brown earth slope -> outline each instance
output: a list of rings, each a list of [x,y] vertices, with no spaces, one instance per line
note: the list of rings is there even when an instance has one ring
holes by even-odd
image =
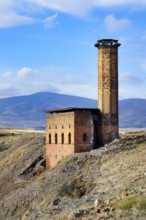
[[[119,139],[104,147],[90,152],[71,155],[63,159],[55,168],[50,171],[45,171],[45,133],[29,132],[19,131],[8,129],[5,130],[1,129],[0,132],[0,219],[5,220],[17,220],[15,219],[30,220],[36,219],[45,220],[52,219],[56,220],[77,219],[87,220],[98,219],[146,219],[146,133],[129,133],[124,135]]]

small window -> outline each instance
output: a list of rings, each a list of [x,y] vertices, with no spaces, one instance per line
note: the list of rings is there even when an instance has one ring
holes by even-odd
[[[59,143],[58,142],[57,132],[56,134],[55,132],[55,144]]]
[[[71,125],[69,125],[69,128],[71,128]]]
[[[85,132],[82,137],[82,138],[84,142],[87,141],[87,134]]]
[[[49,134],[49,144],[51,144],[51,134]]]
[[[69,133],[68,136],[68,144],[71,144],[71,133]]]
[[[64,134],[62,132],[61,137],[61,144],[64,144]]]
[[[62,124],[62,129],[64,129],[64,126]]]
[[[57,126],[55,126],[55,129],[57,129]]]
[[[49,129],[51,129],[51,126],[49,126]]]

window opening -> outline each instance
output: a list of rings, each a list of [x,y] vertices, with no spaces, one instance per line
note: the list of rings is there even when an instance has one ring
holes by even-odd
[[[51,134],[49,134],[49,144],[51,144]]]
[[[55,144],[59,143],[58,142],[57,133],[55,133]]]
[[[87,134],[85,132],[82,137],[83,141],[87,141]]]
[[[62,132],[61,137],[61,143],[64,144],[64,134]]]
[[[68,144],[71,144],[71,133],[69,133],[68,136]]]

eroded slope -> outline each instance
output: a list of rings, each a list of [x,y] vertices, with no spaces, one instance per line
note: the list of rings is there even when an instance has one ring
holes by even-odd
[[[0,219],[12,220],[19,219],[27,220],[38,219],[45,219],[43,220],[54,219],[58,220],[65,219],[120,219],[129,219],[129,215],[134,219],[146,219],[146,140],[145,134],[131,134],[126,135],[106,146],[88,153],[84,153],[71,155],[63,159],[55,168],[50,171],[43,171],[45,150],[44,146],[45,138],[45,134],[41,133],[14,133],[9,135],[0,137],[0,162],[1,173],[0,176],[0,185],[1,189],[0,194]],[[123,204],[128,204],[125,208]]]

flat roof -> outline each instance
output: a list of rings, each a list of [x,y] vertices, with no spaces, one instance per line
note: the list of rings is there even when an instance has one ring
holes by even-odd
[[[97,41],[100,42],[110,42],[108,41],[113,42],[118,42],[118,40],[112,39],[101,39]]]
[[[101,111],[97,108],[79,108],[73,107],[70,107],[66,108],[55,109],[49,110],[44,110],[45,113],[57,113],[64,112],[79,111],[88,111],[99,112]]]
[[[118,43],[118,40],[112,39],[100,39],[102,40],[98,40],[96,44],[93,45],[98,48],[99,47],[118,47],[122,44]]]

